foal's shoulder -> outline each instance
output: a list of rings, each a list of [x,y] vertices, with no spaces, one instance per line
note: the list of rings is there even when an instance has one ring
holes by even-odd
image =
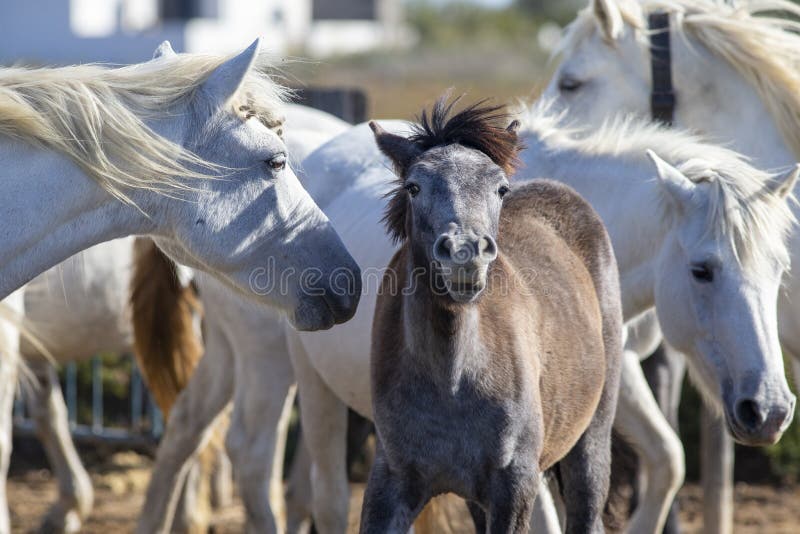
[[[503,218],[512,218],[518,221],[528,218],[535,218],[554,228],[560,234],[572,234],[579,233],[587,237],[587,232],[601,237],[605,232],[603,223],[591,205],[572,188],[562,183],[544,179],[538,179],[515,185],[503,201]]]
[[[590,271],[596,271],[591,265],[601,264],[616,267],[611,242],[601,219],[592,206],[572,188],[562,183],[544,179],[539,179],[516,184],[504,199],[501,217],[501,232],[507,234],[517,234],[522,235],[538,223],[549,227],[590,266]]]

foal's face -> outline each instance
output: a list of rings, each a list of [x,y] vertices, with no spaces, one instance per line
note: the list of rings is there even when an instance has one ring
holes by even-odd
[[[407,228],[416,263],[423,261],[441,275],[445,291],[456,302],[470,302],[476,299],[486,287],[488,267],[497,255],[497,236],[502,199],[509,189],[508,178],[502,169],[481,152],[455,144],[431,149],[425,153],[410,167],[403,184],[408,196]]]

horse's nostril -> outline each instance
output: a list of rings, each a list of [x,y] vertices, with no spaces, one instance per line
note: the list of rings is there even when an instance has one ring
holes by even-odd
[[[763,424],[766,418],[765,417],[756,401],[749,399],[745,399],[737,402],[735,410],[738,421],[742,426],[748,430],[756,430]]]
[[[496,258],[497,252],[497,245],[495,241],[492,237],[487,235],[480,239],[478,244],[480,254],[483,258],[492,259]]]
[[[451,238],[446,235],[440,235],[434,244],[433,248],[434,258],[440,261],[446,261],[451,258],[452,242]]]

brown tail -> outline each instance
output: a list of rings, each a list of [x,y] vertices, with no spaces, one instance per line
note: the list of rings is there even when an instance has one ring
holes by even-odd
[[[202,310],[193,286],[183,287],[178,278],[175,264],[148,238],[136,238],[134,245],[134,267],[130,290],[130,297],[134,336],[134,352],[145,381],[166,418],[178,394],[187,384],[196,365],[202,355],[202,347],[193,326],[194,315]]]

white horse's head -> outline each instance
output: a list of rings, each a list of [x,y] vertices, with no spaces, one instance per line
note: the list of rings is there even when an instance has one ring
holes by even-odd
[[[687,354],[691,370],[715,405],[721,406],[730,430],[737,440],[752,445],[774,443],[791,422],[796,399],[787,386],[778,338],[776,304],[781,278],[789,259],[784,240],[793,220],[785,199],[789,196],[798,176],[797,168],[772,180],[748,180],[742,174],[748,166],[711,169],[704,161],[690,160],[677,168],[650,152],[657,169],[666,217],[673,222],[655,263],[655,299],[657,312],[664,335],[671,345]]]
[[[152,194],[139,194],[131,197],[154,222],[157,244],[178,262],[212,273],[238,292],[284,310],[297,328],[306,330],[326,328],[349,319],[354,314],[360,293],[360,271],[326,217],[303,188],[288,163],[289,157],[279,129],[281,120],[276,114],[275,105],[280,103],[280,88],[259,71],[259,45],[258,40],[242,53],[218,64],[185,100],[174,105],[172,111],[147,124],[212,166],[217,179],[176,178],[186,189],[179,191],[179,198],[167,201]],[[191,56],[177,55],[166,45],[161,45],[153,62],[157,71],[185,68]],[[153,84],[160,83],[154,74]]]
[[[650,111],[650,78],[648,49],[641,36],[633,27],[625,23],[622,12],[614,0],[591,0],[588,8],[580,12],[577,18],[567,28],[557,51],[562,58],[554,74],[541,96],[553,103],[554,109],[569,109],[570,117],[574,117],[586,123],[598,125],[614,110],[624,110],[647,117]]]
[[[780,0],[768,0],[756,2],[730,2],[723,0],[590,0],[589,4],[568,27],[557,51],[561,61],[542,95],[558,109],[569,109],[570,118],[581,124],[599,125],[611,112],[627,112],[647,118],[651,112],[650,96],[652,91],[650,36],[647,18],[653,12],[669,13],[672,81],[676,100],[675,123],[723,141],[768,167],[786,165],[800,153],[800,130],[796,126],[800,118],[800,71],[794,66],[800,54],[800,41],[794,20],[773,16],[777,11],[789,11],[800,16],[800,6]]]

